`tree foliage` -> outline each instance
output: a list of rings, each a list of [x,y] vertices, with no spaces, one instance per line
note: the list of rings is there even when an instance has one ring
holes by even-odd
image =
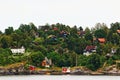
[[[90,55],[87,61],[86,67],[87,67],[92,70],[94,71],[98,69],[98,67],[99,69],[101,65],[100,62],[100,56],[96,54],[91,54],[93,55]]]

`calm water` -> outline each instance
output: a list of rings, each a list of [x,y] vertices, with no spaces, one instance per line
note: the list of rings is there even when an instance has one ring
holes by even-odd
[[[28,75],[26,76],[0,76],[0,80],[120,80],[120,76],[82,76],[84,75],[80,76],[76,76],[72,75],[74,76],[68,75],[62,75],[58,76],[52,75],[48,76],[50,75]]]

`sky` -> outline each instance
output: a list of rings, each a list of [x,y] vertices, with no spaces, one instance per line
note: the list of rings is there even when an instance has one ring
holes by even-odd
[[[7,28],[11,26],[15,29],[17,29],[20,25],[21,24],[28,24],[31,22],[32,22],[37,26],[41,25],[45,25],[46,23],[51,24],[61,23],[72,27],[75,25],[79,27],[80,26],[84,27],[82,28],[90,27],[88,28],[94,27],[96,23],[106,23],[108,27],[109,27],[111,23],[119,22],[120,20],[120,0],[0,0],[0,30],[3,31]]]

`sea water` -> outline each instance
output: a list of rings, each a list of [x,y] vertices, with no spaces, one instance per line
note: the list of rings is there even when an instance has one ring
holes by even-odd
[[[12,76],[0,76],[0,80],[120,80],[120,76],[93,76],[79,75],[21,75],[23,76],[19,75],[16,75]]]

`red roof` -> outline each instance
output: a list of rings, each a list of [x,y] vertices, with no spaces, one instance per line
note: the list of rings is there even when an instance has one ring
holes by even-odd
[[[117,30],[118,33],[120,33],[120,30]]]
[[[86,46],[86,49],[84,50],[88,51],[96,49],[96,46],[91,46],[93,45],[89,46]]]
[[[105,38],[98,38],[98,41],[101,43],[105,43],[106,39],[105,41]]]
[[[67,70],[67,68],[62,68],[62,72],[66,72]]]
[[[29,66],[29,70],[35,71],[33,70],[35,70],[35,67],[33,66]]]
[[[58,28],[56,27],[54,27],[53,30],[58,30]]]

